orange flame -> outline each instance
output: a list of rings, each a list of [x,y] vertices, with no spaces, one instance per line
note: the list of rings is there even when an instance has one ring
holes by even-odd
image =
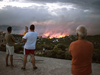
[[[56,33],[52,34],[51,35],[48,31],[47,33],[44,33],[44,36],[51,38],[49,39],[56,38],[61,38],[67,36],[69,36],[68,32],[67,34]]]
[[[49,35],[49,33],[44,33],[44,34],[47,38]]]

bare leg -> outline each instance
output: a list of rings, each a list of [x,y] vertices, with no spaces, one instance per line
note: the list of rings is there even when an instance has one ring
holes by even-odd
[[[8,65],[8,60],[9,54],[6,54],[6,68]]]
[[[35,58],[33,54],[31,54],[32,62],[33,67],[35,67]]]
[[[25,68],[26,67],[27,57],[29,55],[24,55],[23,62],[23,68]]]
[[[10,55],[10,59],[11,67],[14,67],[13,62],[13,55]]]

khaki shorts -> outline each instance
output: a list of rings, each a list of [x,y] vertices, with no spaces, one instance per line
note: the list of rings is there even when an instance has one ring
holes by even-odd
[[[8,54],[13,55],[14,53],[14,46],[10,46],[6,45],[6,54]]]

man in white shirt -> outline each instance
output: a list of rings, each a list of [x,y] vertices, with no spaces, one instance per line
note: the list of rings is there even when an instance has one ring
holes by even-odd
[[[37,67],[35,65],[35,59],[34,54],[35,48],[37,37],[37,32],[33,31],[35,30],[35,26],[33,25],[31,25],[30,28],[30,32],[26,33],[24,37],[22,38],[22,42],[24,42],[25,43],[24,48],[24,54],[23,63],[23,67],[20,69],[25,70],[27,69],[25,69],[26,65],[27,59],[28,54],[30,54],[32,59],[33,70],[37,69]]]

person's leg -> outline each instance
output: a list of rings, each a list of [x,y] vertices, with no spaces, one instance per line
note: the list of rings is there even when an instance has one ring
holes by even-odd
[[[9,52],[7,44],[6,47],[6,59],[5,57],[6,63],[6,68],[8,66],[8,62]]]
[[[32,62],[32,58],[30,54],[29,62],[33,63]]]
[[[29,53],[29,51],[28,50],[24,48],[24,52],[23,63],[23,67],[20,69],[25,70],[27,69],[25,69],[26,67],[27,57]]]
[[[24,48],[24,54],[23,63],[23,67],[21,67],[25,69],[27,60],[27,57],[29,53],[29,50],[28,50]]]
[[[27,57],[29,55],[24,55],[23,62],[23,68],[25,68],[26,67]]]
[[[14,50],[14,46],[9,46],[9,50],[10,58],[11,67],[14,67],[13,62],[13,58]]]
[[[10,55],[10,59],[11,67],[14,67],[13,62],[13,55]]]
[[[6,68],[8,65],[8,60],[9,54],[6,54]]]
[[[30,54],[32,59],[32,63],[33,67],[37,67],[35,65],[35,58],[33,54]]]

